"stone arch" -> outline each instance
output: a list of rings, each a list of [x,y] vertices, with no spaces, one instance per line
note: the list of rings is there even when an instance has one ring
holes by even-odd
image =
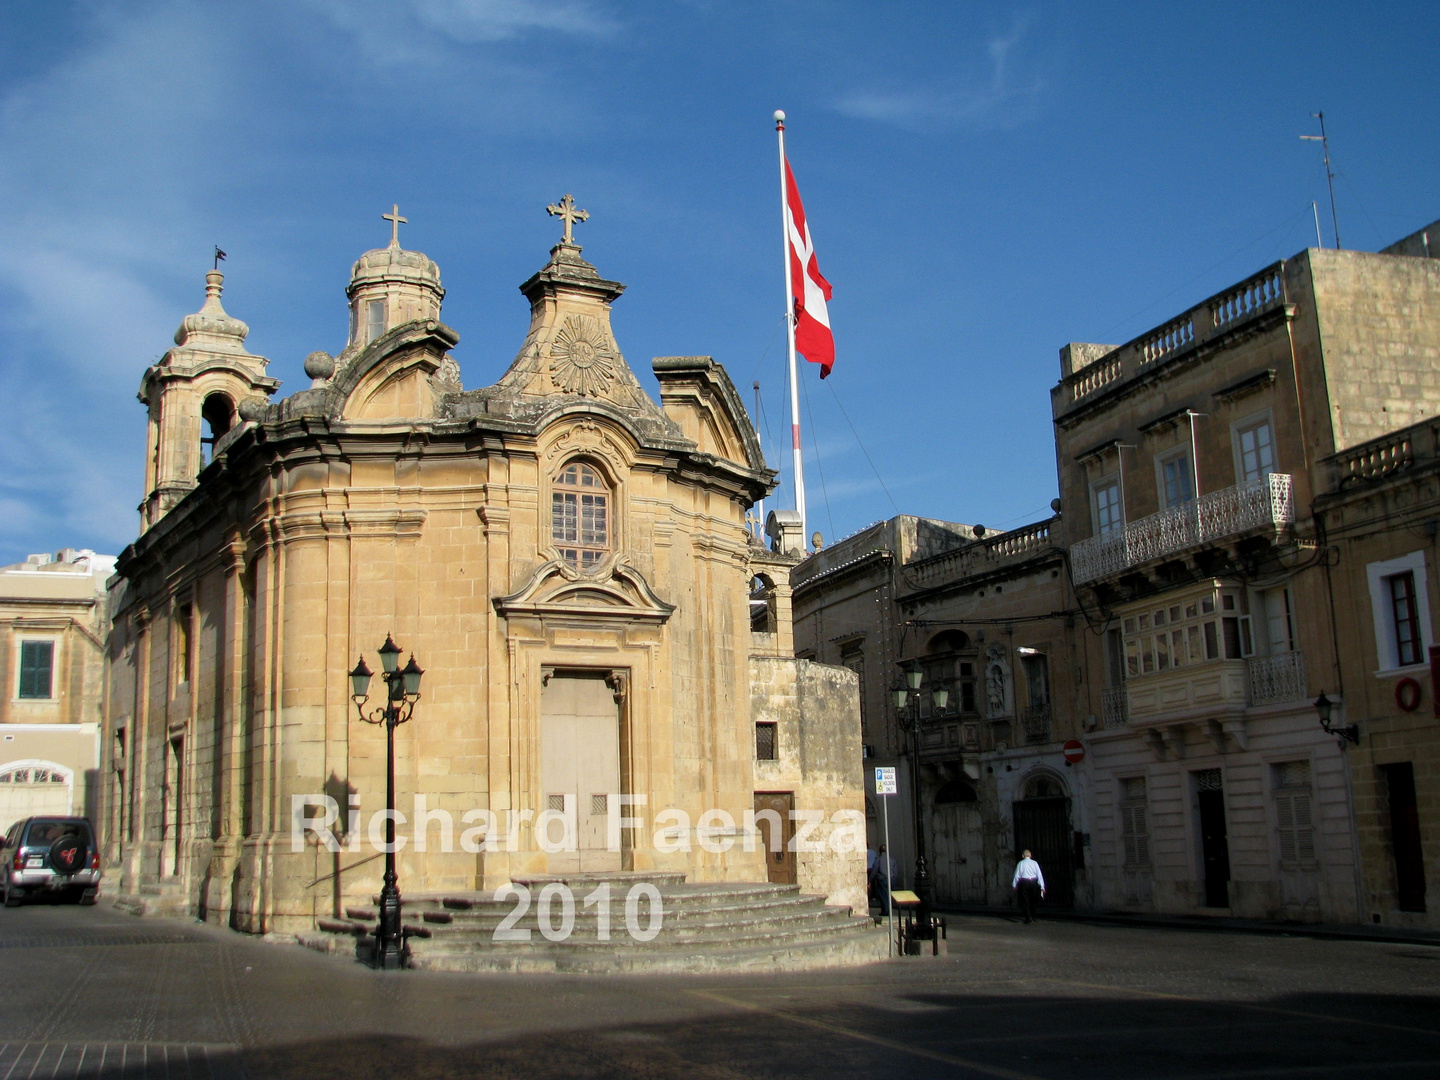
[[[956,629],[947,629],[934,634],[928,641],[926,645],[926,653],[930,655],[939,655],[960,652],[970,647],[970,638],[964,631]]]
[[[1036,765],[1021,780],[1019,799],[1024,800],[1050,798],[1069,798],[1071,794],[1065,779],[1057,772],[1047,767]]]
[[[775,582],[773,576],[764,572],[754,572],[749,581],[749,609],[752,633],[776,633],[778,619],[775,607]]]
[[[210,392],[204,397],[201,408],[202,431],[200,460],[202,468],[212,460],[216,443],[228,433],[235,421],[235,403],[229,394],[223,391],[216,390]]]

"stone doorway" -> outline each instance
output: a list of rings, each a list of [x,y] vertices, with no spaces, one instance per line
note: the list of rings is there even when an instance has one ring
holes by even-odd
[[[563,810],[566,795],[574,801],[576,850],[549,854],[550,872],[615,871],[622,869],[622,851],[609,851],[607,827],[610,803],[621,791],[620,758],[620,707],[610,671],[555,671],[548,676],[542,693],[541,710],[542,809]],[[558,840],[558,830],[552,829],[552,838]]]
[[[1022,851],[1028,849],[1039,863],[1046,882],[1045,906],[1070,909],[1074,903],[1074,835],[1071,822],[1071,801],[1058,779],[1046,774],[1030,777],[1025,786],[1025,798],[1012,804],[1016,854],[1018,860]]]

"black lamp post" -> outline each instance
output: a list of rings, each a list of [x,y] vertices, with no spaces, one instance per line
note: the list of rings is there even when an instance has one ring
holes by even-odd
[[[931,886],[926,857],[921,788],[919,703],[923,672],[917,667],[911,667],[905,672],[906,685],[895,689],[894,696],[899,724],[912,738],[911,779],[916,850],[914,877],[914,890],[920,902],[917,918],[923,936],[928,937],[931,932]],[[932,690],[932,700],[937,711],[943,711],[948,703],[949,690],[942,685]]]
[[[412,654],[404,668],[399,667],[400,650],[389,634],[378,651],[382,666],[381,677],[387,688],[385,705],[376,708],[367,716],[364,707],[372,674],[362,655],[349,675],[352,683],[352,699],[362,722],[387,727],[387,784],[386,791],[385,866],[373,963],[376,968],[393,969],[404,967],[404,946],[402,930],[401,903],[395,866],[394,817],[395,801],[394,730],[411,718],[415,702],[419,700],[422,671]]]
[[[1359,736],[1358,725],[1332,726],[1331,717],[1334,703],[1327,697],[1322,689],[1319,696],[1313,704],[1316,710],[1322,729],[1328,734],[1337,737],[1337,742],[1342,750],[1346,748],[1347,742],[1359,745]]]

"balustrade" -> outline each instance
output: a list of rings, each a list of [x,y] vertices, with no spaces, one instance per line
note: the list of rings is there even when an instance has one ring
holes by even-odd
[[[1219,328],[1255,314],[1284,299],[1283,264],[1272,267],[1214,299],[1209,304],[1212,326]]]
[[[1066,381],[1070,403],[1078,402],[1114,383],[1130,377],[1169,357],[1204,341],[1217,330],[1226,329],[1259,315],[1284,302],[1284,263],[1277,263],[1258,274],[1205,301],[1179,316],[1144,334],[1069,375]]]
[[[1149,364],[1194,342],[1195,338],[1194,318],[1187,316],[1182,319],[1163,327],[1144,338],[1140,347],[1143,363]]]
[[[1050,520],[1041,522],[992,537],[986,540],[906,565],[906,573],[914,584],[923,586],[936,584],[979,572],[1001,561],[1026,556],[1050,546]]]
[[[1071,546],[1072,571],[1076,585],[1110,576],[1150,561],[1255,529],[1287,524],[1293,522],[1292,481],[1290,475],[1274,474],[1208,494],[1130,523],[1106,536],[1093,537]]]

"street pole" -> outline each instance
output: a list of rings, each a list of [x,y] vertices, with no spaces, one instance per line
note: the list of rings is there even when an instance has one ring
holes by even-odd
[[[931,892],[925,849],[923,806],[921,795],[919,723],[919,695],[917,690],[910,693],[912,748],[912,780],[916,842],[915,885],[914,891],[919,899],[918,916],[921,938],[930,937]]]
[[[371,673],[362,656],[348,676],[351,681],[351,696],[361,722],[385,726],[387,748],[385,850],[385,865],[372,963],[376,968],[399,969],[406,965],[401,903],[395,855],[395,727],[412,719],[415,702],[419,701],[422,671],[412,654],[406,667],[399,666],[400,649],[388,634],[384,645],[378,650],[382,664],[381,676],[386,688],[384,705],[367,715],[365,710]]]
[[[888,932],[889,955],[893,957],[897,951],[893,905],[893,887],[891,869],[891,859],[890,836],[888,824],[888,795],[881,795],[882,801],[884,824],[885,846],[886,901],[885,905],[888,924]]]
[[[401,924],[401,903],[397,883],[394,825],[395,797],[395,766],[394,737],[398,711],[392,701],[387,701],[384,720],[387,734],[387,778],[385,847],[385,868],[380,896],[379,922],[377,935],[375,965],[387,970],[403,967],[403,942]]]

